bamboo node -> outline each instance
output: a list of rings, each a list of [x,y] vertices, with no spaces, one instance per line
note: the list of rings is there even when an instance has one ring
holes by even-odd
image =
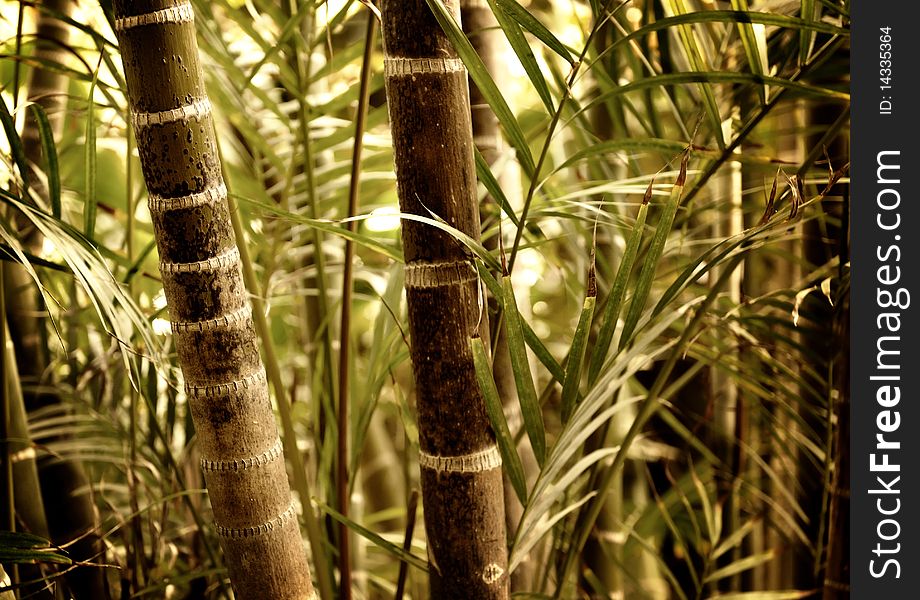
[[[444,472],[455,473],[478,473],[500,468],[502,464],[502,458],[497,445],[492,445],[480,451],[466,455],[454,456],[447,456],[431,455],[419,450],[419,463],[421,467],[430,469],[440,473]]]
[[[483,581],[488,585],[492,585],[496,583],[501,579],[505,572],[505,571],[501,566],[496,563],[491,563],[486,566],[482,576]]]
[[[150,194],[148,201],[148,207],[151,212],[163,212],[193,208],[221,201],[226,199],[228,195],[228,191],[223,181],[216,186],[208,188],[201,192],[183,196],[171,198],[165,198],[157,194]]]
[[[268,522],[256,526],[241,528],[230,528],[217,525],[216,529],[219,536],[234,539],[251,537],[268,534],[276,529],[280,529],[284,524],[295,517],[296,513],[293,502],[291,503],[287,510]]]
[[[268,450],[257,455],[240,459],[228,460],[212,460],[201,458],[201,464],[202,470],[216,472],[236,472],[254,468],[259,468],[267,465],[273,462],[283,455],[283,447],[280,439],[277,439],[274,445]]]
[[[175,263],[167,261],[161,261],[160,266],[160,271],[165,274],[186,273],[196,273],[214,271],[239,265],[240,259],[240,253],[237,246],[234,246],[223,253],[205,260],[187,263]]]
[[[194,19],[194,13],[190,3],[186,3],[175,6],[166,8],[149,13],[124,17],[115,19],[115,31],[120,32],[139,26],[158,24],[179,23],[192,22]]]
[[[251,307],[247,304],[241,308],[211,319],[196,321],[175,321],[171,323],[173,333],[177,334],[190,331],[199,332],[207,331],[247,323],[251,318]]]
[[[406,289],[415,288],[436,288],[449,285],[466,283],[477,279],[477,273],[469,262],[452,261],[454,262],[413,262],[406,265],[405,270],[405,284]]]
[[[133,112],[133,121],[136,129],[140,129],[154,125],[166,124],[178,121],[188,121],[192,119],[201,119],[211,114],[212,106],[208,98],[202,98],[191,103],[172,109],[156,112]]]
[[[391,57],[384,58],[384,68],[385,76],[389,77],[419,74],[440,74],[464,71],[465,67],[462,60],[454,58],[419,58]]]
[[[267,383],[266,376],[264,369],[259,369],[258,371],[242,379],[224,383],[209,385],[195,385],[186,383],[185,386],[186,393],[191,397],[196,398],[200,398],[204,397],[209,398],[223,397],[244,390],[256,387],[258,385],[263,385]]]

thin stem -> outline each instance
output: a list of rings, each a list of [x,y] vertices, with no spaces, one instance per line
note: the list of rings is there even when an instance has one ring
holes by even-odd
[[[410,553],[416,517],[419,494],[418,490],[412,490],[408,503],[407,510],[407,519],[406,528],[403,545],[403,549],[406,553]],[[397,585],[394,600],[402,600],[404,595],[405,585],[408,573],[408,562],[401,561],[398,574]]]
[[[347,518],[349,509],[348,478],[348,441],[350,428],[348,420],[350,323],[352,306],[354,245],[351,239],[346,239],[343,278],[338,381],[339,386],[336,489],[337,511]],[[374,14],[368,14],[356,120],[348,203],[347,217],[353,217],[357,212],[360,187],[361,163],[364,133],[368,108],[373,49],[376,29]],[[340,599],[351,600],[350,533],[343,520],[339,525],[339,547]],[[348,221],[346,226],[351,232],[356,229],[355,221]]]
[[[314,31],[314,23],[312,10],[309,6],[303,13],[302,36],[295,36],[295,47],[298,40],[303,44],[294,50],[298,87],[301,93],[298,99],[299,113],[299,123],[303,152],[303,165],[307,190],[309,216],[314,219],[319,218],[318,202],[316,195],[313,154],[310,130],[311,108],[306,98],[310,83],[312,62],[310,56]],[[323,350],[323,376],[327,396],[330,400],[335,397],[335,383],[332,372],[332,338],[328,318],[328,302],[326,286],[325,261],[322,249],[323,235],[319,229],[312,227],[313,239],[313,258],[316,270],[317,304],[320,320],[317,326],[322,330]],[[297,7],[292,4],[291,9],[296,12]],[[303,59],[306,52],[307,60]]]
[[[726,161],[733,156],[734,152],[755,128],[778,104],[790,88],[781,88],[773,97],[760,111],[745,124],[732,141],[722,152],[718,158],[712,162],[696,181],[693,186],[687,193],[683,201],[685,205],[689,204],[693,199],[706,185],[709,180]],[[797,81],[818,65],[824,62],[844,42],[844,38],[838,37],[831,40],[817,52],[812,55],[812,59],[796,71],[788,80]]]
[[[2,524],[0,528],[10,531],[15,531],[15,508],[13,471],[10,439],[11,429],[11,401],[6,391],[7,377],[5,360],[0,360],[0,382],[3,386],[0,396],[0,441],[0,460],[2,460],[2,474],[5,490],[2,500]],[[7,334],[5,316],[6,312],[4,292],[3,272],[5,268],[4,264],[0,261],[0,318],[0,347],[5,346]]]
[[[558,105],[548,129],[540,155],[535,167],[524,203],[519,223],[509,257],[507,270],[508,274],[512,272],[524,231],[528,212],[539,183],[539,175],[548,153],[549,147],[562,113],[578,74],[588,52],[591,48],[594,38],[611,16],[606,10],[611,2],[609,1],[605,6],[605,16],[597,21],[590,32],[578,59],[573,65]]]
[[[10,438],[12,427],[11,423],[12,419],[11,396],[8,392],[8,378],[6,360],[0,358],[0,383],[2,387],[0,395],[0,464],[2,464],[2,479],[6,492],[0,500],[0,520],[0,528],[12,532],[16,531],[14,479]],[[7,341],[7,331],[4,280],[4,264],[0,260],[0,348],[5,348]],[[18,583],[18,569],[14,563],[8,574],[13,585]],[[13,597],[19,597],[16,591]]]
[[[295,488],[300,497],[303,510],[303,518],[316,567],[317,583],[321,598],[328,600],[333,598],[333,590],[325,555],[318,521],[312,509],[312,493],[301,454],[297,446],[291,410],[284,387],[279,364],[265,314],[265,304],[259,295],[251,295],[253,323],[261,340],[267,377],[274,391],[282,423],[284,452],[291,464]],[[234,198],[228,195],[231,221],[240,254],[244,280],[247,289],[253,290],[258,289],[258,282],[244,236],[244,232],[237,204]]]

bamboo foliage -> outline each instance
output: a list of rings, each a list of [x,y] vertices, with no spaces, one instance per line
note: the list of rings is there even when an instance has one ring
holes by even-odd
[[[53,140],[61,136],[65,118],[68,77],[52,67],[64,59],[71,30],[66,21],[76,4],[70,0],[48,0],[41,3],[35,29],[38,40],[34,56],[42,66],[32,71],[27,87],[28,99],[36,104],[27,114],[22,134],[22,144],[26,159],[36,170],[40,168],[53,176],[33,179],[39,184],[36,191],[44,204],[60,214],[60,180],[55,176],[57,157]],[[3,270],[9,328],[26,408],[32,414],[54,407],[65,408],[60,394],[49,391],[48,379],[49,353],[43,342],[42,330],[45,318],[41,297],[28,270],[21,265],[11,265]],[[97,522],[87,476],[82,464],[47,454],[39,457],[38,468],[49,536],[55,543],[70,546],[73,559],[89,564],[102,558],[102,549],[96,530]],[[68,588],[79,599],[104,597],[103,573],[96,567],[78,567],[67,571]],[[21,213],[16,213],[15,221],[26,248],[34,253],[41,249],[43,238],[38,227]]]
[[[301,535],[309,539],[318,593],[333,600],[337,562],[341,597],[380,598],[523,597],[805,597],[824,582],[828,598],[846,587],[844,446],[846,398],[832,391],[842,361],[815,357],[808,340],[829,340],[828,300],[844,319],[846,260],[826,244],[813,256],[791,251],[808,222],[835,237],[843,185],[822,193],[823,182],[845,176],[845,158],[833,152],[830,176],[820,153],[847,124],[847,87],[834,78],[849,25],[844,4],[676,1],[441,0],[372,2],[193,0],[201,65],[191,60],[191,23],[178,3],[146,0],[97,11],[83,2],[71,45],[48,65],[68,79],[63,129],[37,121],[42,160],[28,159],[16,132],[29,75],[3,88],[2,122],[10,143],[0,153],[8,220],[0,220],[2,244],[44,295],[50,317],[39,328],[48,360],[38,382],[53,382],[66,405],[30,415],[29,433],[37,450],[85,464],[107,549],[102,573],[113,596],[223,598],[242,579],[275,578],[257,598],[291,584],[269,552],[239,560],[239,545],[286,535],[303,567]],[[267,523],[290,502],[257,358],[260,350],[278,407],[289,474],[303,505],[304,530],[228,539],[227,533]],[[730,457],[709,433],[721,411],[706,393],[711,372],[744,404]],[[24,3],[23,36],[15,32],[17,7],[3,9],[4,52],[27,73],[40,68],[31,40],[32,3]],[[810,152],[800,142],[812,128],[793,118],[808,97],[828,105],[833,123]],[[741,172],[742,196],[732,184],[732,212],[743,212],[744,225],[728,229],[724,182]],[[136,132],[152,198],[153,218],[134,208],[146,197],[137,177]],[[10,222],[18,212],[47,239],[40,248],[28,246]],[[385,54],[366,36],[373,9],[383,9]],[[238,247],[258,341],[249,327],[232,248]],[[806,465],[816,474],[812,509],[801,492]],[[218,335],[230,359],[204,367]],[[261,436],[257,441],[231,418],[248,412]],[[408,498],[422,484],[425,529]],[[467,106],[465,67],[479,95]],[[129,73],[124,78],[115,38],[121,38]],[[792,580],[797,570],[813,573],[814,584]],[[498,55],[480,43],[509,40]],[[14,582],[30,576],[3,562]],[[40,563],[52,588],[66,585]],[[269,495],[247,476],[274,483]],[[777,167],[806,184],[789,186]],[[143,120],[133,127],[125,100]],[[220,132],[221,169],[212,130]],[[207,483],[218,528],[210,522]],[[11,329],[25,322],[7,311]]]
[[[191,6],[183,2],[116,2],[115,27],[119,39],[143,172],[160,256],[160,267],[179,358],[199,438],[201,463],[215,515],[216,527],[238,598],[311,598],[313,591],[285,471],[282,448],[275,424],[240,264],[240,255],[232,226],[211,117],[211,106],[203,86]]]

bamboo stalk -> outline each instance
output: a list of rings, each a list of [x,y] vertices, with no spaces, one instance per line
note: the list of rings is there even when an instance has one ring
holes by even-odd
[[[210,103],[206,94],[199,60],[191,5],[184,2],[119,2],[115,2],[115,28],[120,42],[135,131],[161,263],[160,268],[171,317],[173,331],[202,457],[201,463],[232,584],[238,598],[310,598],[314,596],[290,490],[245,286],[214,134]]]
[[[411,354],[417,391],[421,478],[430,567],[429,577],[432,597],[442,599],[497,599],[509,597],[501,460],[477,380],[469,340],[479,329],[482,311],[477,274],[462,245],[447,234],[419,223],[403,222],[402,233],[406,263],[406,289],[411,339]],[[424,0],[385,1],[382,6],[386,87],[394,148],[401,211],[424,216],[435,214],[470,237],[480,238],[466,69]],[[447,7],[458,19],[460,6],[454,2]]]

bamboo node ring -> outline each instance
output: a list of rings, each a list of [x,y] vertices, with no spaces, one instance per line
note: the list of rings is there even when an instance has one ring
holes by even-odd
[[[384,60],[384,72],[387,77],[403,76],[419,74],[439,74],[465,71],[465,67],[461,59],[453,58],[417,58],[395,57],[387,56]]]
[[[192,22],[194,19],[194,12],[190,3],[184,3],[179,5],[144,14],[128,16],[115,19],[115,32],[121,32],[139,26],[159,24],[178,23]]]
[[[175,321],[171,323],[173,333],[180,333],[192,331],[197,332],[211,331],[216,329],[230,327],[248,322],[251,318],[251,307],[247,304],[241,308],[211,319],[196,321]]]
[[[241,379],[223,383],[208,385],[196,385],[185,383],[185,389],[187,394],[192,397],[197,398],[205,397],[210,398],[222,397],[267,383],[266,376],[264,369],[259,369],[258,371],[248,376]]]
[[[469,262],[462,261],[442,262],[419,262],[408,263],[405,268],[405,288],[410,289],[428,289],[464,283],[477,280],[478,274]]]
[[[268,534],[276,529],[280,529],[284,524],[294,518],[296,513],[293,503],[282,514],[269,521],[256,526],[241,528],[230,528],[217,525],[216,529],[219,536],[234,539],[251,537]]]
[[[419,463],[421,467],[433,470],[440,473],[444,472],[453,473],[478,473],[500,468],[502,464],[501,455],[497,445],[492,445],[480,451],[466,455],[454,456],[442,456],[428,454],[419,450]]]
[[[265,466],[275,461],[283,455],[283,447],[280,439],[277,439],[274,445],[269,449],[255,456],[238,459],[228,460],[212,460],[201,458],[201,464],[202,470],[214,472],[236,472]]]
[[[163,212],[177,210],[187,209],[214,203],[226,199],[228,195],[228,191],[224,182],[222,180],[218,185],[211,187],[199,192],[183,196],[169,198],[165,198],[157,194],[150,194],[148,201],[148,207],[151,212]]]
[[[212,106],[208,98],[201,98],[189,104],[183,105],[176,108],[163,111],[153,112],[134,112],[132,117],[136,129],[140,129],[155,125],[161,125],[181,121],[186,122],[192,119],[201,119],[211,114]]]
[[[237,246],[233,246],[222,254],[200,261],[185,263],[175,263],[167,261],[161,261],[160,266],[161,272],[170,274],[181,273],[195,273],[215,271],[239,265],[240,259],[240,253]]]

